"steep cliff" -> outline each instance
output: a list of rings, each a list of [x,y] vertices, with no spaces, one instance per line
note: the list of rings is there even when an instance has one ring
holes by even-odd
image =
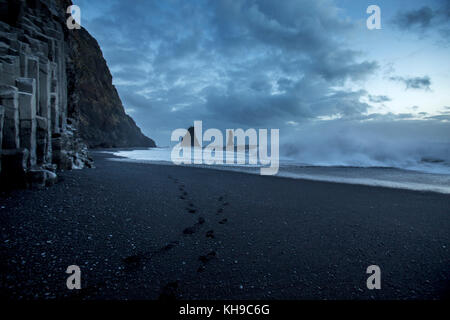
[[[69,31],[68,44],[71,49],[69,58],[70,58],[68,77],[69,99],[68,111],[75,118],[79,120],[78,127],[81,138],[91,147],[155,147],[154,141],[143,135],[131,117],[125,114],[124,108],[115,87],[112,83],[112,77],[97,42],[86,30],[82,29]]]
[[[112,78],[97,42],[83,29],[69,29],[66,24],[67,18],[66,10],[71,4],[71,0],[0,0],[0,180],[0,184],[23,186],[32,185],[42,186],[56,179],[55,169],[72,169],[92,166],[86,147],[155,147],[154,141],[144,136],[131,118],[126,115],[118,94],[112,83]]]

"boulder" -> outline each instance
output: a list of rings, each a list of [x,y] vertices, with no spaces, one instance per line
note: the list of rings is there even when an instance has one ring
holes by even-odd
[[[53,152],[53,156],[52,160],[54,164],[56,164],[59,170],[71,170],[73,167],[72,157],[70,155],[68,151],[62,150],[56,150]]]
[[[31,188],[38,188],[38,189],[50,186],[56,183],[57,181],[57,176],[54,172],[44,169],[32,169],[27,172],[27,177],[28,183]]]

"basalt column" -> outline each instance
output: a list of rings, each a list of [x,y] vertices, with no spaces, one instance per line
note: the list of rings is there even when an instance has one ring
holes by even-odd
[[[0,104],[4,106],[4,126],[3,130],[4,132],[2,142],[3,149],[16,149],[20,148],[19,125],[18,90],[16,87],[5,85],[0,85]]]
[[[2,147],[3,133],[4,115],[5,108],[1,105],[0,106],[0,175],[1,173],[1,167],[2,151]]]
[[[52,146],[50,142],[52,138],[51,125],[52,122],[50,101],[51,97],[50,95],[51,73],[50,64],[48,60],[40,57],[39,70],[39,82],[40,86],[39,101],[39,110],[38,115],[46,119],[47,123],[46,135],[45,139],[47,143],[46,143],[44,151],[44,162],[48,162],[51,163],[52,159]]]
[[[0,153],[1,159],[0,188],[7,179],[7,188],[13,184],[43,187],[54,181],[56,171],[75,168],[92,167],[92,160],[88,155],[87,146],[96,147],[155,147],[154,141],[144,136],[131,117],[126,114],[118,93],[112,82],[112,77],[97,41],[83,28],[74,30],[67,28],[67,8],[72,4],[72,0],[0,0]]]
[[[37,158],[36,157],[36,108],[35,93],[36,89],[35,84],[35,79],[29,78],[20,78],[16,80],[16,85],[19,91],[18,93],[19,99],[20,141],[21,148],[27,148],[29,152],[29,166],[32,167],[36,165]]]

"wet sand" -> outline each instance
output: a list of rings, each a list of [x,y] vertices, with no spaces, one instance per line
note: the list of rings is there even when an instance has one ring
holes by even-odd
[[[106,160],[110,155],[93,152],[96,168],[59,173],[59,183],[44,190],[21,190],[0,194],[1,258],[0,290],[3,299],[281,299],[441,299],[450,297],[450,196],[443,194],[262,176],[218,170],[120,162]],[[69,291],[66,287],[66,267],[77,264],[81,268],[82,290]],[[368,290],[366,286],[366,267],[377,264],[381,269],[381,290]]]

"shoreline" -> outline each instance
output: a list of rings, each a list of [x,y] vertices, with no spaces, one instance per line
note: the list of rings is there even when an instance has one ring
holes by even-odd
[[[17,190],[0,196],[0,223],[2,230],[0,253],[2,257],[0,290],[2,298],[9,300],[69,299],[106,300],[171,298],[185,300],[196,299],[308,299],[448,299],[450,287],[449,263],[450,221],[448,214],[449,196],[435,193],[262,176],[230,171],[109,161],[110,156],[93,151],[96,169],[89,169],[61,172],[59,183],[44,190]],[[80,265],[82,276],[82,289],[75,293],[65,287],[67,265]],[[382,290],[368,290],[366,268],[373,264],[381,266]]]
[[[441,186],[408,182],[395,182],[387,180],[383,180],[367,178],[358,178],[330,176],[322,175],[300,174],[281,170],[290,167],[298,167],[294,165],[285,166],[281,166],[278,174],[268,177],[320,182],[342,184],[381,188],[406,190],[418,192],[427,192],[450,195],[450,187]],[[259,172],[255,172],[251,169],[257,170],[259,167],[231,165],[208,165],[204,164],[194,165],[185,165],[187,164],[176,165],[169,161],[147,160],[140,160],[128,158],[124,156],[115,155],[113,150],[102,150],[98,152],[108,153],[111,157],[106,160],[130,163],[136,163],[152,165],[158,165],[205,169],[219,171],[238,172],[246,174],[259,175]],[[367,169],[371,170],[375,169],[388,169],[404,171],[410,174],[415,173],[415,174],[434,175],[438,176],[443,174],[432,173],[393,167],[366,167],[344,166],[297,166],[301,168],[312,168],[316,169],[320,168],[331,169],[335,168],[344,169]],[[137,150],[147,150],[145,149],[129,149],[130,151]],[[119,149],[116,151],[122,151],[125,149]]]

